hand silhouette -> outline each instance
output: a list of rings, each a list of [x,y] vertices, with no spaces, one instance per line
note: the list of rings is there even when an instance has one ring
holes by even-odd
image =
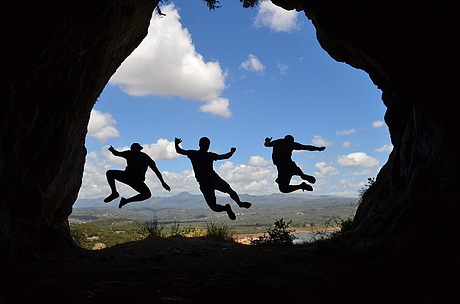
[[[170,191],[171,189],[169,185],[164,182],[163,181],[162,186],[163,186],[165,190]]]

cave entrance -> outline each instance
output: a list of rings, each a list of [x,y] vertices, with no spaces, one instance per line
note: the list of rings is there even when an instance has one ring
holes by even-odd
[[[383,121],[385,108],[381,100],[381,92],[371,81],[366,73],[334,60],[319,46],[313,25],[302,12],[287,12],[268,1],[253,9],[243,9],[237,1],[211,11],[194,3],[166,4],[160,8],[166,16],[153,15],[148,35],[141,44],[122,65],[107,85],[93,109],[86,144],[88,151],[83,181],[76,207],[84,200],[98,202],[103,206],[102,200],[110,191],[105,178],[107,168],[124,168],[125,162],[109,155],[107,149],[110,144],[118,149],[128,148],[131,143],[140,142],[155,161],[172,189],[170,193],[165,191],[152,172],[147,174],[147,182],[154,196],[172,196],[184,192],[195,194],[200,193],[195,179],[190,177],[191,166],[187,159],[176,154],[173,147],[175,137],[182,138],[184,147],[196,149],[201,135],[211,138],[211,150],[222,153],[234,146],[238,150],[228,162],[216,163],[216,169],[238,193],[261,195],[279,192],[274,182],[276,171],[270,160],[271,150],[263,146],[265,136],[278,138],[291,133],[298,142],[328,147],[321,153],[295,153],[293,159],[308,173],[316,176],[318,183],[314,185],[313,195],[333,195],[356,198],[369,177],[375,177],[381,166],[385,163],[392,148],[387,127]],[[135,192],[121,184],[119,190],[129,196]]]

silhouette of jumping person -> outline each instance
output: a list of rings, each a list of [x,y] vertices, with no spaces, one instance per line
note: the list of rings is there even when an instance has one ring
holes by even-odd
[[[106,173],[107,180],[112,192],[109,196],[104,199],[104,203],[108,203],[119,197],[119,193],[117,191],[115,183],[116,180],[128,185],[139,193],[133,197],[127,198],[121,197],[118,207],[121,208],[128,203],[145,200],[151,197],[151,193],[148,187],[145,183],[145,175],[148,168],[150,167],[160,181],[164,189],[170,192],[170,187],[163,179],[162,175],[152,158],[145,153],[140,151],[144,148],[138,143],[133,143],[130,148],[130,150],[120,151],[115,150],[111,145],[108,149],[113,155],[125,158],[127,162],[127,165],[124,171],[120,170],[108,170]]]
[[[190,159],[195,175],[196,180],[199,184],[200,189],[210,209],[216,212],[221,212],[226,211],[228,216],[232,220],[236,220],[236,215],[232,210],[230,204],[223,205],[217,204],[215,192],[217,190],[229,194],[232,199],[242,208],[249,208],[252,204],[248,202],[242,202],[237,194],[226,181],[221,178],[213,169],[213,162],[217,160],[229,159],[237,149],[232,147],[230,152],[223,154],[218,154],[213,152],[209,152],[210,142],[209,138],[203,136],[199,141],[199,150],[184,150],[178,145],[183,141],[179,138],[175,138],[175,148],[177,153],[185,155]]]
[[[275,182],[278,183],[279,190],[283,193],[289,193],[297,190],[308,191],[313,191],[312,186],[304,182],[298,185],[290,185],[291,178],[295,175],[298,176],[312,184],[316,182],[315,177],[305,174],[296,164],[292,159],[292,154],[293,150],[323,151],[326,147],[320,147],[309,145],[304,145],[294,141],[294,137],[291,135],[286,135],[283,139],[277,139],[272,141],[272,137],[265,138],[264,146],[269,147],[273,147],[272,156],[272,160],[278,171],[278,176]]]

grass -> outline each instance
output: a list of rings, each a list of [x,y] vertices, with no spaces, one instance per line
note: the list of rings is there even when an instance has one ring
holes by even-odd
[[[192,237],[207,237],[212,240],[223,241],[229,241],[234,240],[233,235],[233,230],[223,222],[219,224],[212,222],[206,223],[205,228],[197,226],[193,227],[189,226],[183,227],[178,223],[173,223],[168,227],[160,223],[157,218],[153,218],[144,222],[124,219],[109,219],[93,221],[88,223],[71,223],[70,228],[71,234],[76,244],[83,248],[91,250],[107,248],[119,244],[151,238],[166,238],[175,236]]]
[[[162,222],[156,217],[149,220],[141,221],[120,218],[112,219],[97,220],[86,223],[70,223],[71,234],[74,240],[80,247],[91,250],[101,249],[128,242],[137,241],[149,238],[166,238],[175,236],[190,237],[205,237],[214,241],[236,241],[235,235],[239,234],[254,233],[259,233],[263,232],[264,226],[260,225],[252,226],[250,231],[248,226],[238,230],[224,222],[209,221],[198,224],[196,222],[192,227],[190,223],[166,222]],[[347,228],[351,222],[351,217],[347,220],[343,220],[338,216],[333,215],[322,224],[318,225],[313,222],[309,224],[303,223],[297,227],[308,231],[307,226],[310,230],[315,231],[311,241],[316,242],[321,246],[331,246],[340,239],[340,231]],[[293,234],[296,230],[292,224],[292,220],[285,222],[282,217],[280,220],[276,219],[274,224],[268,225],[263,235],[250,241],[250,245],[287,246],[292,246],[293,242],[297,237]]]

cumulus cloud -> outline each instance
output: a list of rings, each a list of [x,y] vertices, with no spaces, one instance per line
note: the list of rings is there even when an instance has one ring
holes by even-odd
[[[88,126],[88,135],[96,138],[100,142],[105,142],[107,139],[121,136],[115,126],[117,122],[110,113],[102,113],[94,109],[91,112],[91,114]]]
[[[87,154],[83,172],[82,183],[79,194],[79,198],[97,198],[101,197],[106,196],[110,193],[110,189],[107,183],[105,173],[111,166],[110,165],[105,157],[103,157],[101,153],[91,152]]]
[[[375,152],[391,152],[393,149],[393,145],[389,144],[391,145],[383,145],[382,147],[375,149]]]
[[[379,161],[375,158],[366,154],[367,153],[361,152],[356,152],[347,155],[341,156],[338,157],[338,162],[341,166],[346,167],[352,168],[353,167],[374,167],[379,164]]]
[[[331,163],[321,162],[317,162],[315,165],[315,167],[319,170],[318,174],[322,176],[332,176],[338,174],[338,169],[332,166]]]
[[[216,172],[225,180],[230,183],[233,189],[239,193],[262,194],[277,193],[278,191],[275,181],[277,174],[276,169],[272,166],[259,167],[243,165],[236,165],[229,160],[218,166],[215,167]]]
[[[267,160],[263,157],[258,155],[254,156],[251,156],[249,159],[248,164],[252,166],[257,166],[259,167],[271,165],[273,163],[269,160]]]
[[[261,1],[259,5],[257,16],[255,17],[254,24],[257,27],[266,27],[276,32],[291,32],[299,28],[299,24],[297,20],[297,11],[288,11],[282,8],[275,5],[270,1]]]
[[[240,64],[240,68],[246,70],[256,72],[263,73],[265,67],[255,55],[251,54],[249,54],[247,59],[243,62]]]
[[[229,117],[231,113],[228,107],[228,101],[220,96],[225,87],[225,79],[228,74],[221,69],[219,62],[215,61],[206,62],[202,56],[196,52],[191,36],[187,29],[182,27],[179,12],[172,3],[161,7],[162,12],[166,14],[168,18],[158,18],[154,13],[150,24],[148,34],[140,44],[122,64],[110,80],[109,84],[117,86],[126,93],[133,96],[158,95],[165,96],[175,96],[202,101],[206,103],[204,111],[220,116]],[[220,104],[216,112],[212,112],[216,107],[206,105]],[[227,101],[222,103],[222,99]]]
[[[375,128],[379,128],[385,125],[384,121],[378,120],[373,122],[372,123],[372,127]]]
[[[312,144],[318,146],[326,146],[324,147],[332,146],[334,143],[335,142],[324,139],[322,136],[319,135],[315,135],[312,141]]]
[[[340,136],[344,136],[352,134],[356,132],[356,129],[354,128],[352,129],[346,130],[342,130],[336,131],[335,135]]]
[[[174,142],[166,139],[162,138],[158,139],[156,143],[152,144],[143,144],[143,149],[142,151],[152,157],[155,161],[159,160],[174,159],[180,157],[180,156],[176,151]]]
[[[208,112],[215,116],[220,116],[226,118],[230,117],[231,113],[229,109],[229,100],[225,98],[218,98],[208,102],[200,107],[200,111],[204,112]]]

